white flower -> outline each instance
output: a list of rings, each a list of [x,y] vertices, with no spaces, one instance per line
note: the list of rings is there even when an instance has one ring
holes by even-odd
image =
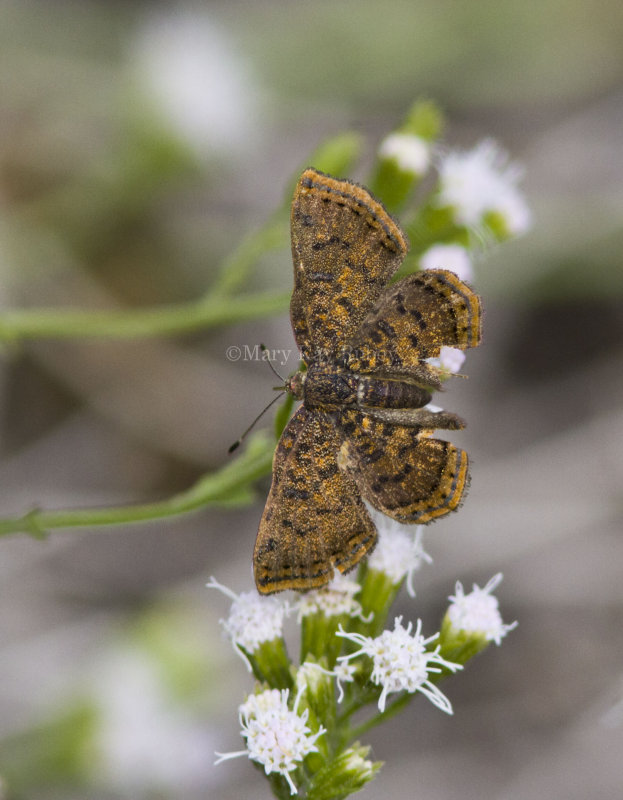
[[[209,779],[205,755],[214,745],[214,734],[173,697],[163,678],[162,664],[149,654],[137,648],[125,647],[114,651],[98,662],[92,685],[93,697],[98,709],[94,747],[95,754],[94,767],[100,774],[102,780],[116,790],[114,795],[135,798],[176,795],[193,796]]]
[[[490,594],[499,585],[503,578],[502,573],[498,573],[481,589],[474,583],[472,592],[466,595],[461,582],[457,581],[455,588],[455,595],[448,596],[451,603],[447,611],[447,615],[452,627],[457,630],[484,635],[487,641],[493,641],[499,645],[503,637],[518,625],[516,621],[511,624],[504,624],[500,615],[497,598]]]
[[[372,682],[382,687],[378,705],[380,712],[384,711],[388,694],[401,691],[412,693],[419,691],[426,696],[438,707],[447,713],[452,714],[452,708],[449,700],[445,696],[428,678],[429,672],[438,673],[442,671],[439,667],[444,667],[452,671],[462,669],[461,665],[446,661],[439,654],[439,645],[432,651],[426,651],[426,645],[438,638],[438,633],[426,639],[421,634],[421,620],[418,620],[415,633],[411,634],[412,622],[405,628],[401,625],[402,617],[396,617],[393,631],[386,630],[379,636],[375,638],[366,637],[360,634],[344,632],[341,628],[336,634],[352,641],[361,646],[360,650],[346,656],[342,656],[337,660],[346,660],[365,654],[373,660]]]
[[[423,526],[404,525],[377,511],[367,506],[379,534],[376,547],[368,558],[368,568],[384,573],[395,584],[399,583],[407,575],[406,587],[410,596],[415,596],[413,585],[413,575],[420,567],[423,560],[431,563],[432,559],[424,550],[422,542]]]
[[[298,613],[297,621],[300,623],[305,616],[321,612],[328,617],[346,614],[352,617],[361,617],[362,611],[361,605],[354,599],[354,595],[360,591],[361,587],[356,581],[349,578],[336,571],[333,579],[328,585],[319,589],[310,591],[302,595],[296,606]]]
[[[246,718],[252,718],[273,711],[278,711],[282,705],[282,692],[277,689],[270,689],[257,694],[251,694],[244,703],[239,706],[239,713]]]
[[[518,235],[528,230],[531,224],[531,214],[517,186],[523,172],[517,164],[508,164],[508,157],[491,139],[483,141],[471,151],[463,152],[453,151],[442,157],[439,167],[440,184],[438,200],[438,206],[453,208],[457,224],[474,227],[480,224],[487,213],[495,212],[502,216],[509,234]]]
[[[288,611],[288,605],[278,598],[261,596],[255,592],[245,592],[237,595],[232,591],[217,582],[214,578],[210,578],[207,587],[216,588],[233,600],[228,618],[219,621],[234,645],[237,652],[240,653],[250,669],[250,666],[239,649],[243,648],[248,653],[254,653],[262,643],[272,641],[282,636],[283,621]]]
[[[461,368],[465,360],[466,356],[464,352],[460,349],[443,345],[440,349],[440,353],[438,357],[426,359],[427,363],[445,372],[453,374],[457,374]]]
[[[423,139],[413,134],[395,132],[388,135],[380,144],[378,153],[381,159],[392,159],[402,171],[411,173],[416,176],[423,175],[428,169],[430,162],[430,144]]]
[[[308,716],[307,709],[301,716],[296,713],[300,692],[295,700],[293,711],[288,708],[289,689],[280,691],[273,689],[251,696],[239,708],[239,717],[242,730],[241,735],[246,739],[247,750],[222,754],[216,753],[218,757],[216,764],[228,759],[246,755],[263,766],[267,775],[275,772],[284,776],[290,787],[291,794],[296,794],[297,790],[290,773],[295,770],[309,753],[319,751],[315,744],[318,737],[327,732],[322,727],[314,734],[306,724]]]
[[[432,269],[446,269],[452,271],[462,280],[469,282],[473,280],[473,271],[471,259],[466,248],[458,244],[438,244],[432,246],[421,255],[419,262],[421,269],[425,270]]]
[[[253,71],[229,40],[225,31],[217,26],[212,17],[197,11],[164,8],[147,16],[133,43],[132,52],[137,76],[145,95],[156,111],[199,156],[247,151],[257,138],[260,127],[258,114],[260,93]]]

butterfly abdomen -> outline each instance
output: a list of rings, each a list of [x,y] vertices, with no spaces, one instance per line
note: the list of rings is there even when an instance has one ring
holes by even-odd
[[[411,409],[421,408],[431,400],[431,394],[426,390],[414,384],[395,380],[380,379],[369,376],[362,376],[323,364],[310,366],[303,380],[302,396],[307,409],[319,408],[327,410],[344,407],[369,408]]]
[[[424,407],[431,399],[431,394],[426,390],[414,384],[393,380],[381,379],[365,376],[358,376],[357,404],[358,408],[375,408],[414,409]]]

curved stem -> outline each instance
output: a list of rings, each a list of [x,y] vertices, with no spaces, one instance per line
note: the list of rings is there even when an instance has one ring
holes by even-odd
[[[243,283],[253,265],[261,256],[270,251],[282,248],[288,237],[288,226],[287,215],[280,210],[262,227],[246,236],[220,267],[217,278],[203,298],[204,302],[226,296]]]
[[[68,309],[33,309],[10,311],[0,315],[0,342],[13,342],[19,340],[39,338],[72,338],[76,337],[131,338],[167,334],[180,334],[225,324],[267,316],[286,310],[288,306],[290,293],[260,292],[243,296],[224,299],[208,297],[198,302],[165,306],[159,308],[100,311],[79,311]]]
[[[21,516],[0,519],[0,536],[23,532],[40,538],[51,529],[87,526],[92,527],[154,520],[189,512],[213,504],[227,504],[241,495],[253,481],[270,473],[273,455],[273,442],[265,437],[258,437],[240,457],[215,472],[204,475],[190,488],[165,500],[130,506],[104,508],[45,510],[34,509]]]

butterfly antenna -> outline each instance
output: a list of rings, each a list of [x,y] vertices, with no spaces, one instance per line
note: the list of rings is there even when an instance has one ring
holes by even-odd
[[[236,442],[235,442],[229,447],[228,452],[230,454],[236,450],[255,425],[271,406],[280,399],[281,395],[278,395],[272,399],[268,405],[261,411],[249,426],[242,434]],[[275,387],[281,392],[285,391],[285,386]]]
[[[285,384],[285,379],[278,373],[271,362],[270,358],[266,358],[265,360],[268,365],[274,374]],[[260,344],[260,349],[263,353],[267,353],[267,348],[264,344]]]

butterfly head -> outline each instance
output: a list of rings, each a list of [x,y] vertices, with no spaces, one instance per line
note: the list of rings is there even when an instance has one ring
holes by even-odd
[[[295,399],[299,400],[303,399],[304,391],[304,387],[306,376],[306,372],[297,372],[286,380],[285,384],[285,388],[288,393],[292,395]]]

